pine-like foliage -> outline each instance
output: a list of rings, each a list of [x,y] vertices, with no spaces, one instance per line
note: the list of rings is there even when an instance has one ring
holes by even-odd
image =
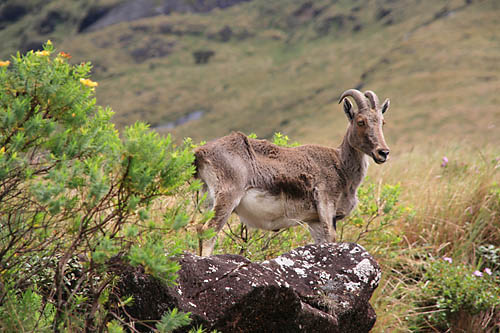
[[[0,62],[0,331],[101,330],[108,324],[110,330],[122,322],[117,311],[124,303],[113,294],[113,285],[116,279],[111,262],[118,261],[135,265],[143,265],[146,271],[167,283],[173,283],[178,266],[170,257],[180,252],[180,246],[173,236],[186,220],[186,200],[167,200],[174,196],[180,198],[198,187],[198,183],[186,185],[193,173],[191,142],[176,148],[170,137],[163,138],[148,129],[147,125],[138,123],[126,129],[120,136],[110,121],[112,110],[97,106],[94,96],[97,83],[89,79],[90,63],[70,64],[70,55],[64,52],[56,53],[49,40],[43,50],[15,56],[11,60]]]

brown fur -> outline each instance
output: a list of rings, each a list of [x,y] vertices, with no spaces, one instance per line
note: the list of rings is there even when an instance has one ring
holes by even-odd
[[[368,162],[365,155],[369,155],[378,163],[384,163],[389,152],[382,133],[383,111],[387,110],[389,103],[387,99],[382,107],[374,104],[372,92],[366,92],[366,97],[356,90],[351,89],[342,94],[341,101],[345,99],[344,110],[351,121],[342,143],[337,149],[316,145],[305,145],[292,148],[280,147],[265,140],[250,139],[238,131],[195,149],[197,175],[205,184],[210,197],[213,201],[214,217],[206,227],[220,231],[233,211],[237,212],[241,219],[246,219],[250,225],[272,230],[306,222],[316,242],[335,241],[335,222],[350,213],[356,204],[356,191],[365,175]],[[215,242],[215,238],[206,243],[201,250],[203,255],[210,255]],[[352,96],[358,105],[358,109],[355,113],[345,96]],[[260,218],[266,221],[256,221]]]

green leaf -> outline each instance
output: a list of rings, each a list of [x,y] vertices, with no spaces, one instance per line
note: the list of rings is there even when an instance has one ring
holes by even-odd
[[[174,230],[178,230],[182,228],[187,225],[190,219],[190,218],[185,212],[181,212],[177,215],[176,215],[173,226],[172,226]]]
[[[161,318],[160,322],[157,323],[156,328],[159,333],[168,333],[173,331],[176,329],[190,324],[191,320],[189,317],[191,313],[183,313],[179,312],[175,307],[174,309],[167,311]]]

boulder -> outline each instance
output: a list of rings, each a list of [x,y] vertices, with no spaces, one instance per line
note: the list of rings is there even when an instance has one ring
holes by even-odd
[[[187,253],[178,258],[181,266],[177,285],[168,287],[146,274],[139,268],[125,270],[117,286],[118,296],[133,295],[134,303],[126,309],[131,317],[143,320],[158,320],[164,312],[174,307],[185,312],[191,312],[192,326],[202,325],[205,329],[229,332],[369,332],[375,323],[376,315],[368,301],[380,281],[381,271],[377,263],[362,246],[352,243],[330,243],[300,247],[274,259],[255,263],[236,255],[220,255],[201,257]],[[178,331],[188,331],[187,327]]]
[[[192,53],[196,64],[206,64],[208,63],[210,58],[215,55],[215,52],[211,50],[197,50]]]

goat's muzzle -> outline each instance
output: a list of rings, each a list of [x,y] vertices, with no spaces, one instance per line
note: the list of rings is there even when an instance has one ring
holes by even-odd
[[[381,149],[377,149],[373,154],[372,152],[372,157],[376,164],[381,164],[387,161],[390,150],[386,148],[379,148]]]

